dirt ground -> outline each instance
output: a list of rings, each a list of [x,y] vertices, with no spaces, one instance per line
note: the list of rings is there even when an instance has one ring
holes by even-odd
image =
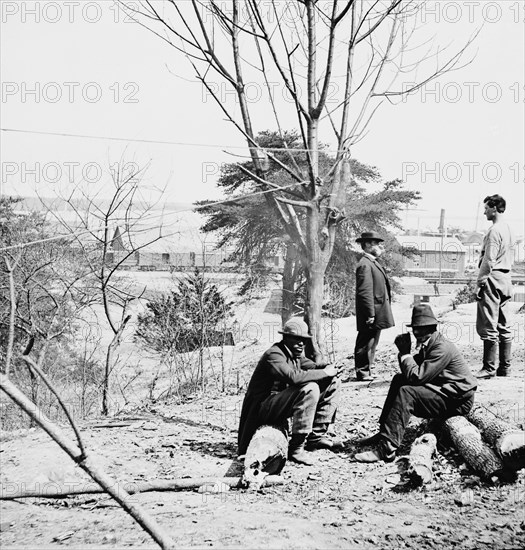
[[[338,452],[315,451],[316,464],[310,467],[287,464],[283,472],[285,484],[262,489],[258,494],[236,488],[220,494],[202,494],[197,491],[142,493],[133,498],[156,518],[181,548],[499,548],[525,548],[525,471],[512,483],[480,480],[453,451],[441,448],[435,462],[434,483],[424,488],[408,490],[402,485],[397,463],[367,465],[352,461],[356,449],[352,442],[358,437],[374,432],[390,379],[398,369],[391,343],[403,324],[384,333],[378,352],[376,373],[379,377],[371,383],[356,382],[353,376],[351,350],[356,335],[352,320],[341,320],[338,340],[333,347],[337,360],[347,365],[340,409],[333,432],[343,443]],[[101,420],[81,423],[82,434],[97,463],[118,482],[136,482],[191,477],[220,477],[239,474],[243,467],[236,459],[236,430],[243,393],[223,393],[211,388],[206,398],[196,397],[183,404],[163,402],[137,407],[119,415],[125,426],[97,427]],[[85,495],[60,499],[24,499],[0,502],[0,544],[2,548],[91,548],[156,547],[152,540],[108,496]],[[0,449],[1,480],[6,491],[38,484],[42,488],[58,483],[84,483],[88,479],[50,439],[38,429],[3,437]],[[514,304],[515,331],[513,376],[480,382],[476,399],[498,414],[523,427],[524,411],[523,317],[516,313],[520,304]],[[441,330],[460,347],[474,371],[480,367],[481,347],[472,329],[475,313],[472,303],[453,311],[445,304],[434,306],[442,321]],[[254,343],[245,342],[230,351],[230,360],[242,370],[241,385],[245,383],[260,353],[269,346],[267,340],[261,337]],[[407,323],[410,317],[409,299],[397,302],[393,315]],[[405,453],[415,429],[408,429],[400,454]],[[264,323],[266,318],[260,313],[257,322]]]

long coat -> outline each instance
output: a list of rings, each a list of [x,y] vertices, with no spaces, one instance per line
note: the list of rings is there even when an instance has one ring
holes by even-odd
[[[367,329],[366,320],[371,317],[375,318],[374,324],[369,328],[382,329],[386,329],[394,326],[394,321],[391,309],[391,292],[390,285],[385,270],[376,261],[372,261],[369,257],[363,256],[359,262],[356,269],[356,308],[357,328],[359,332]]]
[[[454,344],[448,341],[443,335],[436,331],[431,336],[427,343],[423,346],[417,354],[413,356],[408,354],[399,358],[400,368],[410,385],[419,386],[424,385],[444,397],[457,399],[477,388],[477,381],[471,372],[462,355]]]
[[[304,356],[297,362],[282,341],[275,344],[265,352],[259,361],[251,377],[243,403],[238,432],[238,455],[244,455],[254,432],[266,421],[259,414],[261,404],[271,393],[281,391],[290,386],[305,384],[309,382],[322,380],[329,377],[324,370],[309,359]]]

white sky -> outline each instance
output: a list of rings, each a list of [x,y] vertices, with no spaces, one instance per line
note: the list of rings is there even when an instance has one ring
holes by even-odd
[[[244,141],[198,84],[190,81],[192,72],[186,61],[165,43],[133,22],[126,22],[113,1],[83,2],[1,2],[1,71],[2,91],[0,122],[2,128],[176,142],[187,145],[167,145],[6,132],[0,132],[1,193],[44,196],[69,188],[69,178],[78,183],[84,174],[96,184],[105,180],[108,161],[152,162],[143,184],[151,188],[167,185],[166,200],[180,202],[221,198],[214,184],[219,163],[235,160],[220,147],[199,147],[194,144],[220,144],[228,147],[229,153],[246,154]],[[500,193],[508,200],[507,218],[518,234],[524,234],[524,100],[525,2],[512,0],[498,2],[430,2],[424,24],[444,46],[454,39],[456,46],[483,23],[483,27],[471,53],[478,52],[471,65],[440,80],[396,105],[384,104],[374,118],[367,137],[353,148],[352,154],[360,161],[377,166],[386,179],[403,178],[409,188],[421,190],[423,198],[416,209],[405,214],[406,227],[438,229],[440,209],[446,209],[447,224],[472,229],[489,227],[478,205],[487,194]],[[264,112],[257,130],[264,130],[268,114]]]

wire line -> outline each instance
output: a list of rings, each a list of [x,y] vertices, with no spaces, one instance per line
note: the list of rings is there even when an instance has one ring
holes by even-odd
[[[254,146],[247,146],[220,144],[211,144],[180,142],[165,140],[158,140],[138,139],[109,136],[101,136],[60,132],[41,131],[10,128],[0,128],[0,131],[6,132],[30,134],[45,135],[52,135],[62,137],[68,137],[115,141],[121,141],[156,144],[212,148],[241,149],[243,150],[256,148]],[[312,151],[312,149],[279,147],[275,148],[259,146],[262,149],[273,152],[284,151],[307,152]],[[324,152],[328,152],[337,153],[337,150],[321,149]],[[341,152],[345,152],[343,149]]]

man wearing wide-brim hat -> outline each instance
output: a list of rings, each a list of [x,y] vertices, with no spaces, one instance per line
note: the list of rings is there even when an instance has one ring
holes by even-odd
[[[340,386],[340,369],[332,365],[322,367],[304,356],[305,342],[311,339],[306,323],[300,319],[290,319],[279,333],[283,335],[282,341],[276,343],[265,352],[259,361],[251,377],[243,403],[238,432],[238,455],[244,455],[251,439],[258,427],[267,424],[277,426],[287,426],[288,418],[292,418],[292,429],[287,458],[297,463],[309,465],[313,463],[307,451],[323,448],[331,448],[334,444],[327,436],[328,428],[335,418]]]
[[[382,330],[395,326],[391,308],[391,294],[390,283],[384,269],[377,260],[383,252],[382,244],[384,239],[375,231],[363,232],[356,240],[363,250],[363,255],[356,267],[356,323],[358,332],[355,344],[354,355],[356,377],[358,381],[369,381],[373,379],[372,371],[376,350]]]
[[[457,347],[436,330],[438,322],[429,304],[415,305],[412,312],[411,328],[417,342],[418,352],[412,357],[411,352],[411,339],[409,333],[398,335],[394,342],[399,351],[399,362],[401,373],[393,377],[379,420],[379,432],[371,437],[363,439],[359,443],[364,444],[375,443],[376,449],[356,454],[355,460],[362,462],[390,461],[394,459],[396,450],[401,444],[407,423],[412,415],[423,418],[447,418],[451,416],[468,414],[473,404],[477,382]]]

